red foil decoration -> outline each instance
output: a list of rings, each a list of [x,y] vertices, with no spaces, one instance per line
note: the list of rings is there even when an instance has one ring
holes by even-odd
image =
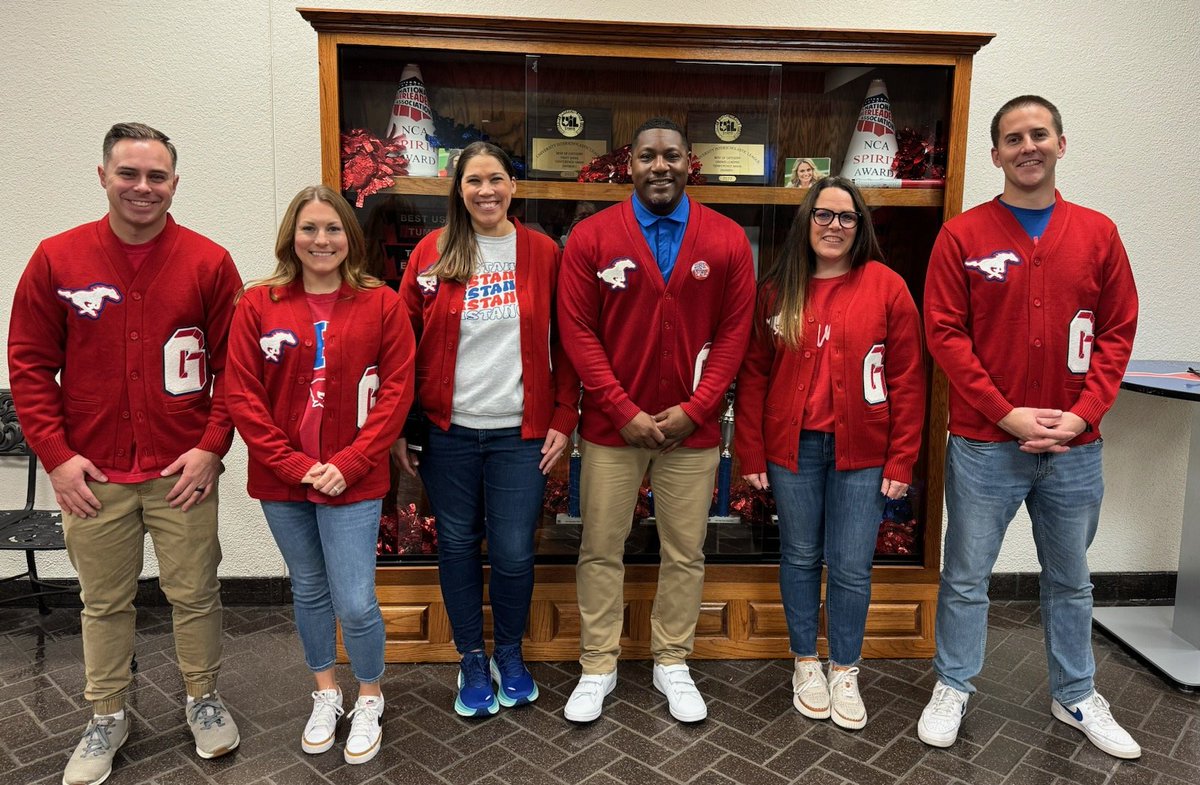
[[[385,514],[381,516],[379,539],[377,545],[377,555],[429,555],[437,552],[437,537],[434,517],[418,514],[415,504],[411,503],[398,509],[395,515]]]
[[[923,180],[930,179],[941,179],[945,177],[945,168],[944,163],[946,154],[945,145],[934,139],[931,133],[906,127],[896,132],[898,149],[892,165],[894,176],[901,179]]]
[[[405,146],[401,139],[383,141],[365,129],[354,129],[341,134],[342,191],[357,191],[355,207],[362,208],[366,197],[395,185],[395,176],[407,175],[407,160],[404,155]]]
[[[744,481],[738,480],[733,483],[730,490],[730,514],[741,518],[743,523],[750,525],[771,525],[772,517],[776,512],[774,497],[769,491],[756,490]]]
[[[626,146],[597,157],[581,168],[577,181],[595,183],[631,183],[632,179],[630,171],[631,145]],[[689,153],[689,171],[687,185],[705,185],[706,179],[701,173],[702,164],[694,154]]]
[[[552,517],[558,514],[566,514],[568,509],[569,488],[567,482],[559,479],[549,479],[546,485],[543,510]]]
[[[878,531],[875,551],[877,555],[897,555],[910,556],[916,553],[915,521],[902,522],[883,520]]]

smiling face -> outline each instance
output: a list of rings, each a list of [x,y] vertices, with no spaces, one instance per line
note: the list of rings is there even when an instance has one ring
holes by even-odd
[[[311,293],[336,291],[342,283],[341,266],[347,257],[349,244],[344,227],[338,214],[331,205],[321,201],[311,201],[302,208],[297,217],[294,239],[294,250],[301,264],[305,290]]]
[[[1065,154],[1066,138],[1056,132],[1053,118],[1049,110],[1039,104],[1028,104],[1014,107],[999,119],[998,146],[992,149],[992,159],[995,166],[1003,170],[1005,178],[1004,198],[1006,202],[1023,207],[1045,207],[1053,199],[1056,162]]]
[[[504,236],[513,232],[513,227],[507,216],[516,188],[516,182],[508,173],[503,163],[492,155],[481,154],[472,156],[462,165],[459,174],[462,199],[471,219],[475,233],[487,236]]]
[[[809,215],[809,238],[816,264],[818,276],[836,275],[849,270],[851,262],[850,253],[858,229],[857,226],[848,229],[841,226],[840,220],[836,218],[827,226],[821,226]],[[819,194],[814,205],[814,210],[827,210],[837,213],[856,211],[856,207],[850,194],[841,188],[835,186],[823,189]]]
[[[795,171],[795,180],[799,183],[799,187],[807,187],[811,186],[814,180],[814,170],[811,164],[805,161],[802,161],[797,164]]]
[[[683,136],[677,131],[651,127],[638,135],[631,152],[630,171],[635,191],[644,206],[657,215],[669,215],[682,199],[687,180],[689,166],[687,146]]]
[[[114,145],[106,162],[98,168],[99,179],[107,194],[109,205],[109,223],[115,234],[126,243],[137,244],[148,242],[162,231],[178,182],[170,152],[164,144],[155,140],[121,139]]]

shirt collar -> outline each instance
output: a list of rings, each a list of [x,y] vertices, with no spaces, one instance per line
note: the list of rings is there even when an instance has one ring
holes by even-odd
[[[634,213],[639,223],[643,228],[648,229],[664,219],[680,224],[686,224],[689,216],[689,197],[684,193],[676,207],[669,215],[658,215],[652,212],[643,204],[635,192],[632,200]]]

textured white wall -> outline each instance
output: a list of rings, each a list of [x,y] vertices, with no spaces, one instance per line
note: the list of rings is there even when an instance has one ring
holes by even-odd
[[[0,270],[0,336],[6,344],[11,292],[39,239],[101,215],[106,205],[95,174],[103,132],[116,120],[142,120],[166,131],[180,146],[180,187],[172,213],[182,222],[228,246],[245,278],[269,271],[277,216],[298,188],[320,178],[316,35],[295,11],[296,0],[181,0],[177,2],[8,0],[0,27],[6,46],[0,49],[0,191],[8,223],[7,262]],[[484,0],[458,5],[428,0],[310,0],[323,7],[696,23],[996,32],[997,36],[975,59],[965,197],[968,206],[988,199],[1001,189],[1001,175],[990,165],[988,127],[993,110],[1013,95],[1036,91],[1056,101],[1064,115],[1069,148],[1057,171],[1063,195],[1108,213],[1118,223],[1132,259],[1143,305],[1134,357],[1200,359],[1192,306],[1200,286],[1200,168],[1195,165],[1200,116],[1193,90],[1200,81],[1200,7],[1193,0],[973,3],[944,0],[843,0],[840,4],[765,0],[752,4],[694,4],[685,0],[582,2],[567,0]],[[1187,404],[1123,393],[1105,423],[1108,494],[1101,529],[1090,558],[1094,570],[1172,570],[1176,569],[1189,429]],[[222,486],[222,575],[280,576],[284,569],[257,507],[244,495],[245,453],[239,442],[230,453]],[[1018,517],[997,567],[1000,572],[1038,569],[1027,519]],[[0,467],[0,505],[13,505],[23,494],[22,475],[10,465]],[[65,557],[45,559],[47,575],[72,575]],[[19,557],[2,556],[0,574],[22,568]]]

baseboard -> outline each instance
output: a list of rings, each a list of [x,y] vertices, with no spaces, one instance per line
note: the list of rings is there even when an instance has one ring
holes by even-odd
[[[1169,603],[1174,601],[1176,589],[1176,572],[1106,572],[1092,574],[1095,603],[1125,605]],[[223,602],[228,605],[251,605],[258,606],[291,604],[290,580],[285,577],[227,577],[221,579]],[[990,598],[997,601],[1037,601],[1039,597],[1039,573],[997,573],[992,576],[989,589]],[[159,587],[157,579],[140,580],[136,604],[146,606],[164,606],[168,604]],[[54,607],[82,607],[77,594],[78,584],[73,580],[54,581],[74,591],[47,597],[48,604]],[[29,587],[25,579],[0,583],[0,604],[28,592]],[[36,599],[12,600],[11,605],[29,607],[36,605]]]

